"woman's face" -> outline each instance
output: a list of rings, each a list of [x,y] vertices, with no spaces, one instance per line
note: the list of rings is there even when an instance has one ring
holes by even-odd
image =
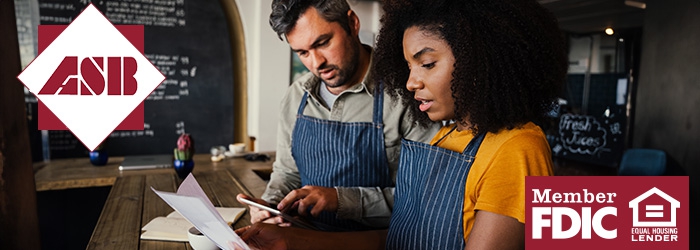
[[[406,86],[409,91],[414,92],[414,97],[420,104],[419,108],[422,112],[426,112],[430,119],[434,121],[454,119],[454,100],[452,96],[451,85],[453,75],[455,59],[451,49],[447,43],[436,35],[430,32],[423,30],[413,25],[404,32],[403,43],[403,51],[405,60],[407,61],[410,73]]]

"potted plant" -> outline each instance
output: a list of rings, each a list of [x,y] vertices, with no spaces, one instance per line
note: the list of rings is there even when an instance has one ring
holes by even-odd
[[[108,154],[104,146],[105,146],[106,138],[105,141],[104,141],[98,145],[95,149],[89,152],[89,158],[92,165],[97,166],[105,166],[108,160]]]
[[[174,162],[174,166],[175,170],[180,178],[185,179],[192,170],[194,166],[194,162],[192,158],[194,154],[194,141],[190,134],[184,133],[179,136],[177,143],[177,148],[174,149],[174,155],[175,159]]]

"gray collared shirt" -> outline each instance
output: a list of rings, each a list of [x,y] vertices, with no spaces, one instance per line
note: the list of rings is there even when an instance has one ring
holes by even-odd
[[[304,111],[304,115],[316,118],[344,122],[372,122],[374,85],[366,78],[360,83],[340,93],[331,108],[325,106],[318,95],[319,89],[322,85],[320,79],[311,73],[307,73],[294,82],[288,89],[281,103],[279,123],[278,127],[276,160],[273,164],[273,173],[262,198],[272,204],[277,204],[291,191],[301,187],[301,179],[296,165],[291,153],[291,139],[296,120],[296,116],[299,105],[305,92],[309,93],[308,103]],[[389,221],[393,207],[394,188],[364,187],[335,187],[338,195],[338,208],[337,215],[339,219],[353,219],[368,225],[378,227],[388,227]],[[410,117],[407,110],[402,104],[385,93],[383,112],[383,117],[386,154],[390,173],[395,185],[396,174],[398,166],[401,138],[428,143],[440,128],[440,124],[436,123],[427,129],[417,125]]]

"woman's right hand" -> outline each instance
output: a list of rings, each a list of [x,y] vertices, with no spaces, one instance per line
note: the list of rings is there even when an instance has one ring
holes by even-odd
[[[288,249],[288,245],[284,236],[289,236],[289,233],[283,233],[285,229],[275,226],[263,223],[255,223],[255,224],[235,230],[235,231],[248,245],[254,249],[269,250],[284,250]]]
[[[251,224],[256,224],[254,223],[261,222],[271,224],[276,224],[280,226],[286,227],[292,225],[288,222],[284,221],[281,216],[274,216],[269,212],[258,208],[253,206],[248,206],[251,217]],[[238,194],[236,198],[242,204],[247,205],[240,200],[243,199],[247,199],[253,201],[257,203],[265,206],[269,206],[269,203],[261,199],[253,198],[244,194]]]

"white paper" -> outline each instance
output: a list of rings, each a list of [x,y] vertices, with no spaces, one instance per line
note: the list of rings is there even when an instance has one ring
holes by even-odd
[[[199,185],[191,174],[182,182],[176,193],[158,191],[151,187],[151,189],[169,205],[191,223],[203,234],[224,250],[234,250],[237,248],[248,250],[250,249],[241,238],[237,235],[216,210]]]

